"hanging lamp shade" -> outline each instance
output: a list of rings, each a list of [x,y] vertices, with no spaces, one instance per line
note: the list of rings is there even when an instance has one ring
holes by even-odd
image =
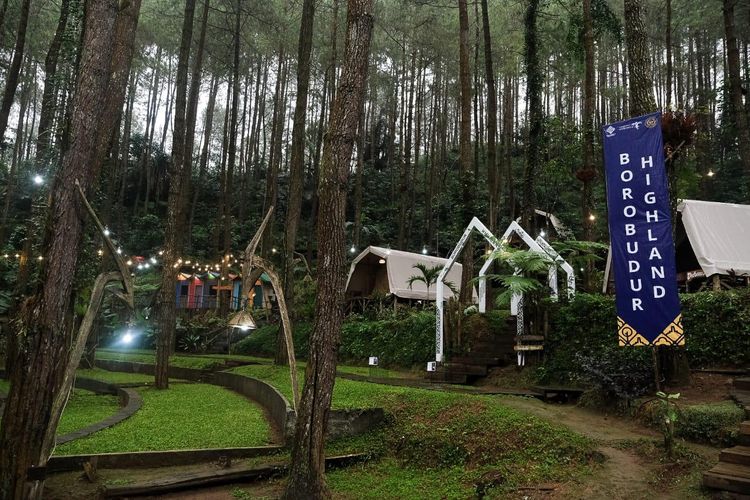
[[[232,328],[236,328],[245,331],[255,329],[257,328],[257,325],[249,311],[245,310],[239,310],[235,315],[230,318],[228,322],[228,326]]]

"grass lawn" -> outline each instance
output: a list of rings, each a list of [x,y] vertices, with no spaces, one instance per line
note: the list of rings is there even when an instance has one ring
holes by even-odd
[[[257,446],[269,444],[272,439],[271,430],[262,410],[258,405],[224,388],[203,384],[181,384],[172,386],[166,391],[160,391],[152,388],[138,389],[143,398],[143,406],[136,414],[115,426],[98,432],[90,436],[62,445],[55,450],[55,454],[72,454],[221,447]]]
[[[382,398],[389,395],[406,393],[415,389],[347,380],[348,379],[337,378],[334,388],[332,407],[336,409],[357,408],[369,408],[382,406]],[[290,400],[292,396],[290,375],[287,367],[271,365],[247,365],[230,369],[231,372],[241,374],[260,379],[267,382],[275,387]],[[300,366],[298,372],[300,391],[304,383],[304,368]]]
[[[170,357],[170,365],[183,368],[202,369],[212,369],[224,366],[224,360],[227,359],[238,361],[269,364],[272,360],[250,356],[213,354],[177,354]],[[102,359],[137,362],[151,364],[155,364],[155,352],[151,350],[132,349],[124,350],[98,349],[96,355],[97,359]]]
[[[63,435],[81,429],[106,418],[116,413],[119,409],[119,402],[117,396],[107,395],[101,395],[85,390],[74,388],[66,405],[57,430],[57,435]],[[7,393],[9,390],[9,382],[0,378],[0,391]]]
[[[119,409],[119,404],[118,397],[111,395],[99,395],[89,391],[74,388],[62,415],[57,431],[57,435],[63,435],[75,431],[102,420],[116,413]]]
[[[135,373],[115,372],[97,368],[93,369],[81,369],[77,370],[77,375],[81,377],[98,380],[109,383],[121,384],[136,383],[153,383],[154,379],[153,375]]]
[[[375,459],[365,464],[329,473],[327,477],[333,491],[344,498],[387,499],[455,498],[460,499],[478,497],[480,490],[491,497],[507,498],[515,487],[550,482],[574,481],[589,473],[595,444],[591,440],[532,416],[505,407],[500,399],[489,396],[474,396],[406,388],[388,394],[389,386],[380,386],[383,390],[374,397],[386,409],[389,424],[366,435],[332,442],[327,449],[332,454],[366,450],[372,453]]]

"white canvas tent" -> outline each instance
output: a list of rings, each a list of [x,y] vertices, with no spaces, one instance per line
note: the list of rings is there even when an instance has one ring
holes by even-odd
[[[402,299],[423,300],[435,301],[437,285],[432,285],[428,291],[423,282],[414,282],[410,289],[408,282],[409,278],[416,275],[421,276],[421,272],[413,266],[417,264],[423,264],[428,267],[444,267],[447,259],[426,255],[374,246],[369,246],[354,259],[351,265],[346,286],[346,298],[359,297],[367,297],[376,292],[386,294],[390,293]],[[461,264],[455,264],[445,279],[460,290],[462,268]],[[446,298],[450,298],[454,295],[451,290],[446,287]]]
[[[689,243],[700,267],[707,277],[715,274],[726,275],[732,274],[750,276],[750,205],[744,205],[694,200],[683,200],[677,207]],[[680,251],[678,246],[678,261]]]

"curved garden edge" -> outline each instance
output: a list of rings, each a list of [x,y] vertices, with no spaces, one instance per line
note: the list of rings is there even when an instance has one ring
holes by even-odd
[[[283,437],[284,444],[289,445],[293,437],[296,418],[296,413],[284,395],[273,386],[262,380],[239,374],[169,366],[170,377],[222,386],[257,402],[267,411],[274,426],[280,430]],[[329,437],[334,438],[359,435],[374,427],[384,420],[385,414],[383,408],[369,408],[363,409],[331,410],[327,430]],[[95,363],[97,367],[107,370],[131,373],[154,374],[155,366],[151,364],[126,361],[97,359]]]
[[[140,409],[143,403],[142,399],[139,393],[133,389],[120,387],[116,385],[103,382],[97,380],[80,377],[76,377],[75,382],[75,388],[83,389],[102,394],[113,394],[119,397],[121,407],[116,413],[105,419],[73,432],[60,436],[56,437],[56,445],[61,445],[77,439],[85,437],[99,431],[113,426],[130,417]]]
[[[97,380],[77,376],[74,385],[77,388],[87,390],[99,394],[111,394],[119,397],[120,405],[120,409],[114,414],[102,420],[75,431],[56,437],[56,445],[64,444],[74,440],[82,438],[104,429],[111,427],[130,417],[141,408],[143,402],[141,396],[135,390],[120,387],[115,384],[111,384]],[[0,391],[0,412],[4,406],[4,401],[7,395]],[[0,378],[4,378],[5,374],[4,370],[0,370]]]

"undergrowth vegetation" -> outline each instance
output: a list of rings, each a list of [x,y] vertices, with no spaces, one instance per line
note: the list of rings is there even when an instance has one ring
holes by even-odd
[[[653,382],[653,364],[650,349],[618,347],[614,297],[609,296],[580,293],[570,303],[553,306],[550,332],[546,339],[546,360],[539,372],[542,381],[551,381],[587,384],[619,399],[632,399],[650,392]],[[737,366],[744,366],[750,363],[750,290],[733,290],[721,292],[704,292],[681,295],[687,355],[691,368]]]

